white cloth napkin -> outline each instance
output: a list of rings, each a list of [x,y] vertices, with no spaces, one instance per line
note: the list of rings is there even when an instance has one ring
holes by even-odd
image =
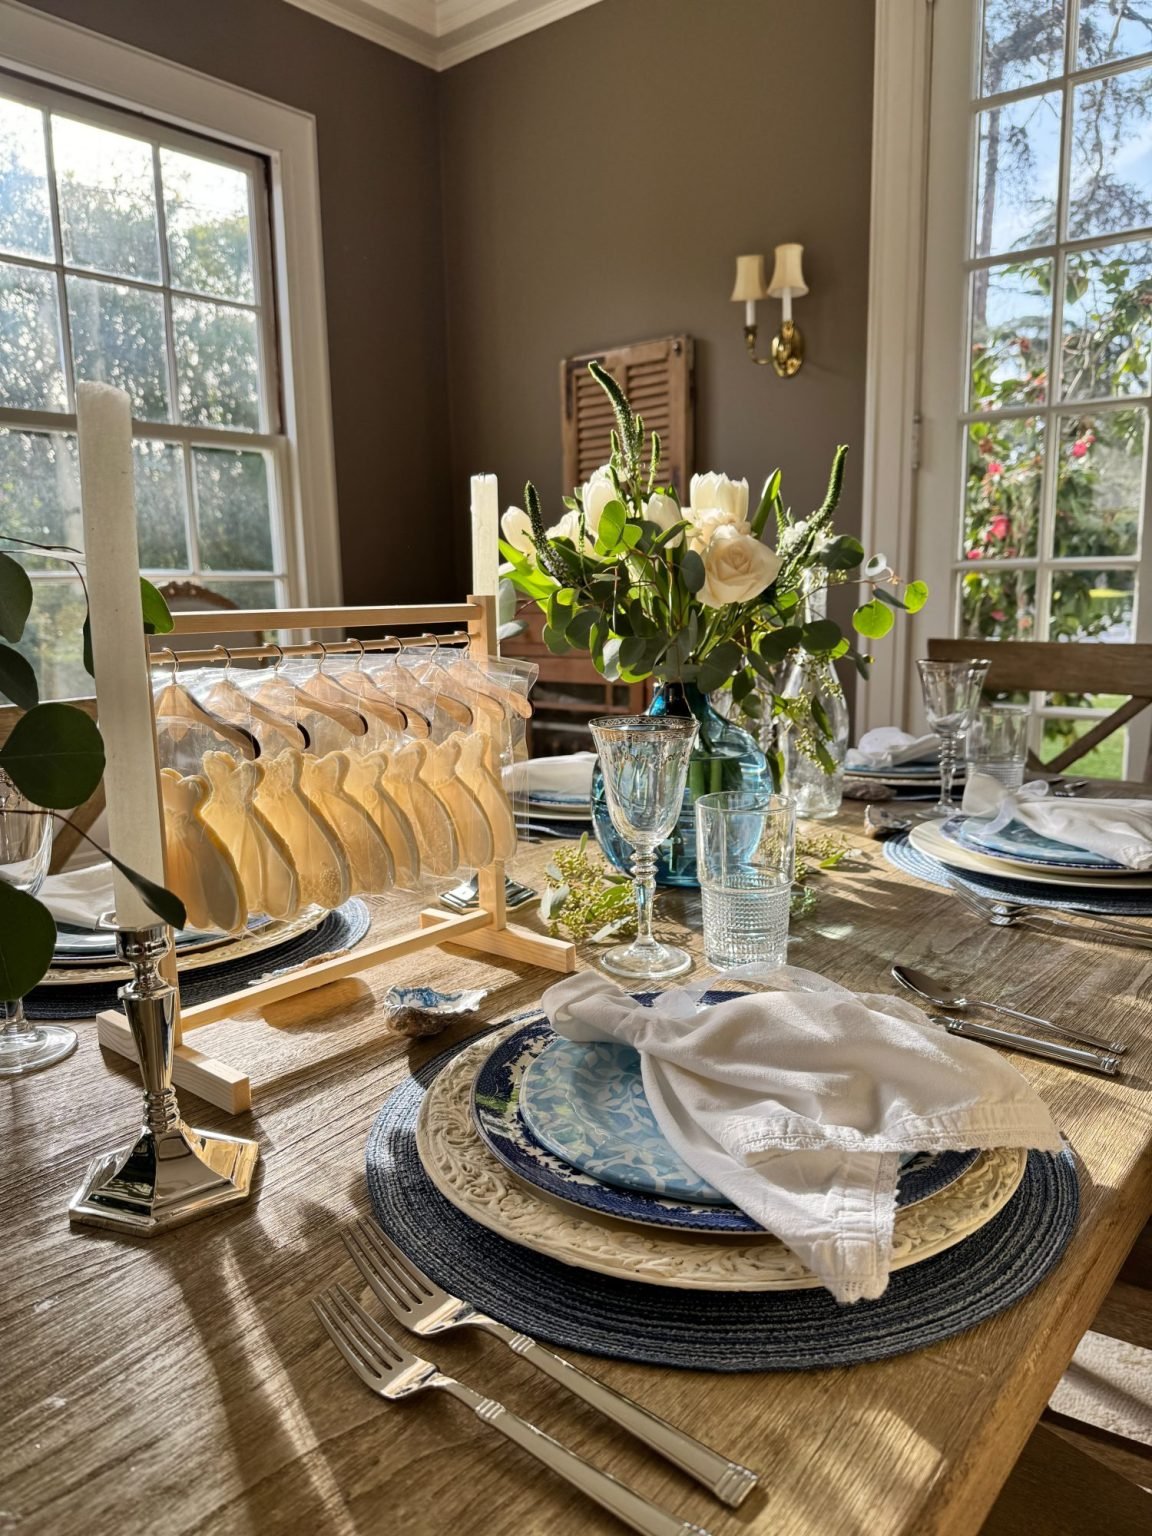
[[[931,733],[917,737],[893,726],[875,728],[865,733],[855,748],[850,748],[846,754],[845,768],[887,768],[914,762],[927,757],[939,747],[939,737]]]
[[[114,909],[114,901],[111,864],[105,861],[85,868],[68,869],[46,879],[38,895],[57,921],[79,928],[95,929],[100,916]]]
[[[1024,1147],[1058,1151],[1061,1138],[1044,1104],[1021,1075],[995,1049],[947,1034],[912,1003],[890,995],[856,995],[819,976],[784,966],[764,978],[771,991],[750,993],[697,1011],[693,988],[670,989],[647,1009],[598,972],[581,972],[548,988],[541,1002],[556,1032],[573,1040],[618,1040],[638,1048],[647,1101],[670,1144],[689,1166],[794,1251],[841,1303],[878,1297],[888,1284],[900,1154],[909,1152]]]
[[[1152,802],[1145,800],[1105,799],[1091,800],[1051,796],[1045,781],[1030,781],[1013,794],[990,775],[974,773],[966,785],[962,805],[966,814],[985,819],[991,832],[1014,820],[1037,833],[1075,848],[1095,852],[1135,871],[1152,870]]]
[[[530,799],[586,804],[590,801],[592,775],[596,757],[595,752],[582,752],[543,758],[534,758],[514,765],[506,772],[506,785],[510,793],[527,791]]]

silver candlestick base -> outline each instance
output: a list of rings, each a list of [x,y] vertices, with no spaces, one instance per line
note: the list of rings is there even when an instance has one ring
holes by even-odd
[[[144,1083],[144,1123],[134,1143],[95,1159],[69,1208],[70,1221],[148,1236],[248,1198],[260,1148],[254,1140],[191,1129],[182,1121],[171,1080],[176,992],[158,971],[169,944],[167,927],[157,926],[117,931],[118,956],[132,966],[135,976],[117,992],[126,1010]]]

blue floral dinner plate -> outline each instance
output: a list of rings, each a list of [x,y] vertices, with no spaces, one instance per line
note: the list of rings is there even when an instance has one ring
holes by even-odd
[[[941,832],[946,837],[971,851],[1024,864],[1052,867],[1060,869],[1131,874],[1132,870],[1104,855],[1047,837],[1014,820],[994,832],[988,830],[989,823],[973,817],[954,816],[942,825]]]
[[[523,1114],[523,1083],[536,1062],[560,1042],[544,1016],[526,1014],[522,1027],[495,1047],[478,1072],[473,1088],[473,1118],[487,1147],[511,1172],[549,1196],[612,1217],[678,1230],[738,1235],[754,1234],[762,1229],[684,1166],[661,1135],[643,1093],[636,1053],[630,1069],[631,1081],[618,1088],[628,1125],[644,1126],[633,1095],[639,1093],[649,1125],[662,1144],[662,1153],[649,1144],[645,1157],[630,1157],[630,1147],[614,1158],[600,1143],[596,1161],[613,1172],[623,1160],[633,1184],[625,1185],[592,1174],[568,1159],[579,1137],[557,1127],[557,1120],[540,1107],[549,1100],[531,1094],[553,1146],[566,1145],[570,1151],[559,1153],[535,1137]],[[902,1171],[897,1203],[904,1206],[929,1197],[960,1176],[977,1159],[976,1151],[912,1156]],[[651,1163],[666,1174],[684,1171],[712,1203],[705,1203],[699,1192],[689,1200],[639,1187],[644,1167]],[[590,1126],[612,1126],[602,1093],[591,1110],[578,1112],[590,1116]],[[738,994],[726,991],[709,993],[702,1001],[712,1004]],[[545,1062],[539,1084],[556,1082],[551,1065]],[[649,1004],[653,993],[637,999]]]

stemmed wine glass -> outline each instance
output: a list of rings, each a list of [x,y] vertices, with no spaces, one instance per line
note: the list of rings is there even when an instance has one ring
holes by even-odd
[[[987,660],[939,661],[921,659],[916,662],[919,671],[928,725],[940,736],[941,795],[933,810],[936,815],[949,816],[953,813],[952,794],[953,781],[961,743],[979,707],[982,688],[991,663]]]
[[[38,892],[48,872],[52,842],[52,819],[26,799],[5,775],[0,773],[0,881],[33,896]],[[50,1065],[71,1054],[77,1046],[77,1035],[59,1024],[30,1024],[25,1018],[21,1000],[0,1001],[0,1076],[24,1075]]]
[[[671,834],[680,814],[691,755],[698,729],[695,719],[664,716],[610,716],[592,720],[589,725],[599,753],[608,807],[615,830],[633,846],[633,872],[637,919],[637,937],[631,944],[616,946],[600,956],[600,964],[613,974],[632,979],[664,979],[681,974],[691,967],[691,957],[681,948],[657,942],[652,933],[652,906],[655,888],[656,848]]]

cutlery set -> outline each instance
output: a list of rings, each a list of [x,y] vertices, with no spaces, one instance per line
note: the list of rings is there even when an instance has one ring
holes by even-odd
[[[343,1234],[346,1246],[376,1298],[395,1321],[420,1337],[432,1337],[459,1327],[476,1327],[499,1338],[506,1346],[708,1489],[721,1503],[737,1508],[759,1480],[755,1473],[715,1451],[584,1372],[522,1332],[511,1329],[436,1285],[373,1223],[361,1221]],[[370,1316],[340,1284],[312,1300],[316,1313],[345,1360],[372,1391],[388,1400],[398,1400],[426,1389],[442,1389],[473,1410],[477,1416],[636,1531],[652,1536],[708,1536],[703,1528],[672,1515],[598,1469],[498,1403],[441,1372],[436,1365],[409,1352]]]

